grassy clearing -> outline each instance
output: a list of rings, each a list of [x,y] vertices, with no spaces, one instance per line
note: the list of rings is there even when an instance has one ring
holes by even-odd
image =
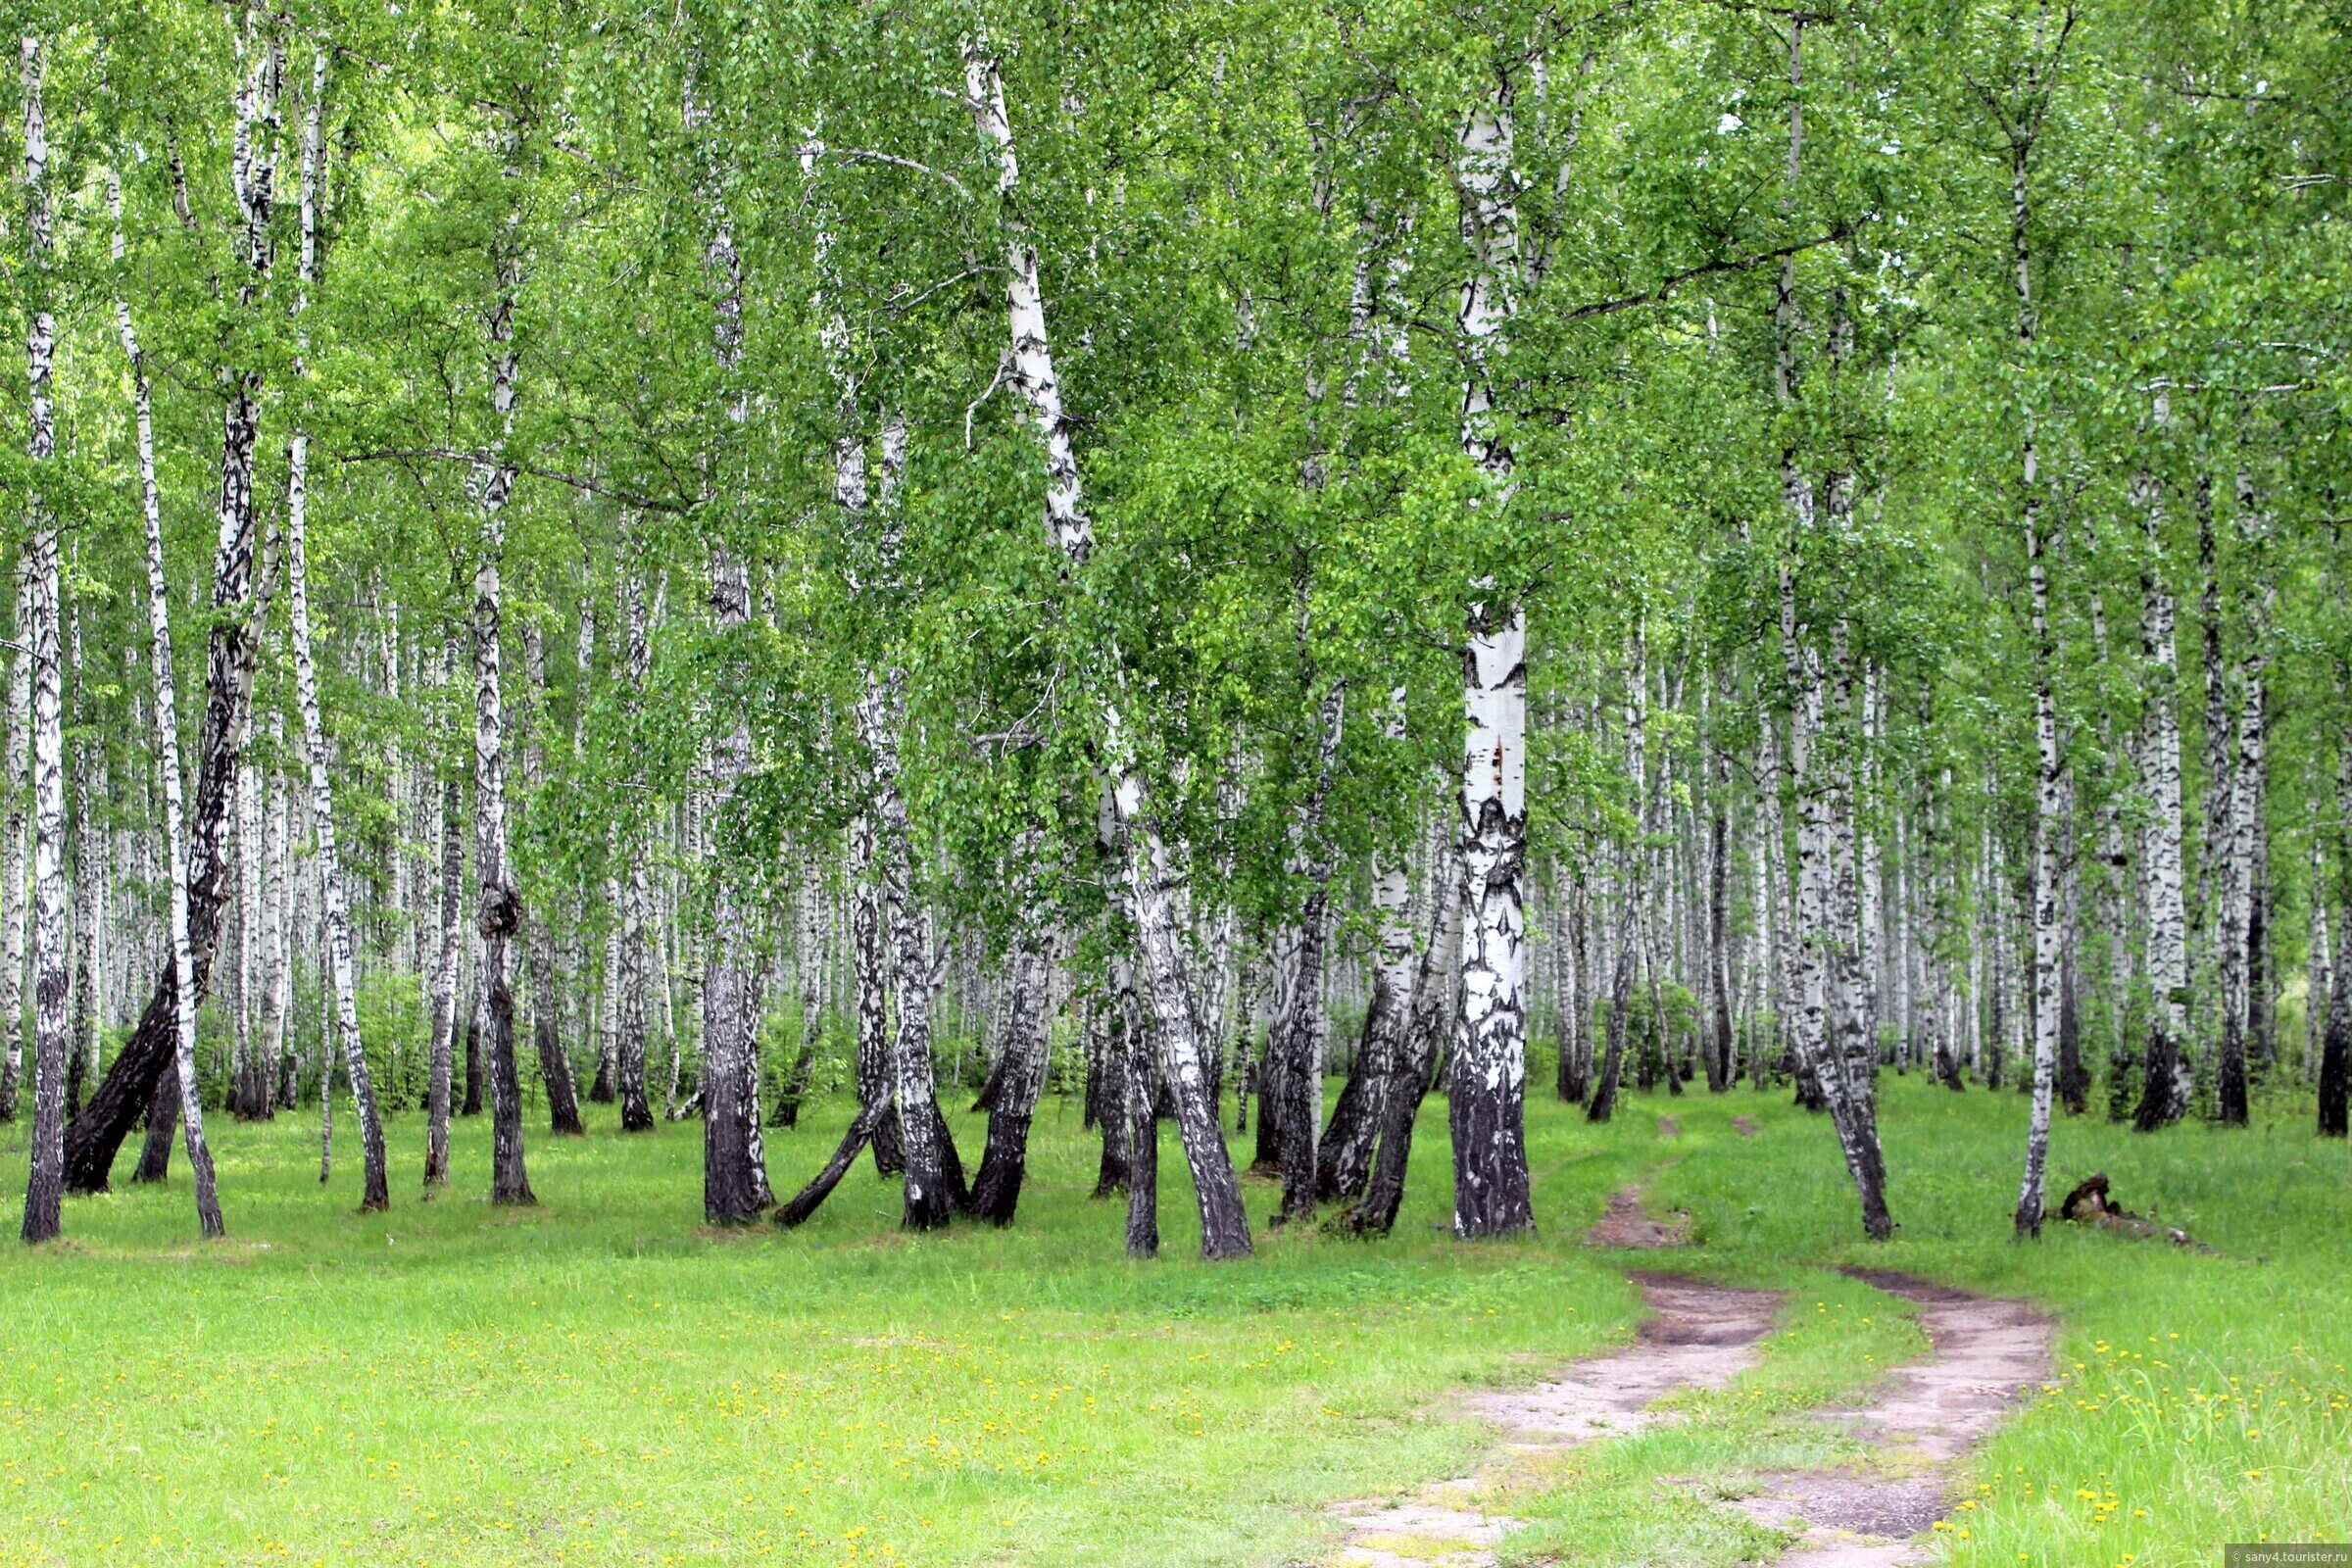
[[[1520,1378],[1627,1335],[1638,1308],[1619,1257],[1578,1245],[1610,1191],[1646,1175],[1655,1206],[1689,1205],[1704,1244],[1675,1263],[1792,1293],[1763,1364],[1727,1395],[1688,1396],[1692,1420],[1589,1449],[1507,1505],[1535,1523],[1514,1557],[1700,1568],[1763,1551],[1773,1538],[1706,1508],[1661,1475],[1730,1491],[1745,1470],[1839,1458],[1840,1446],[1803,1416],[1918,1348],[1903,1305],[1820,1267],[1853,1257],[2036,1299],[2064,1314],[2065,1378],[1994,1444],[1955,1564],[2209,1563],[2221,1540],[2324,1538],[2352,1521],[2346,1155],[2290,1128],[2138,1139],[2079,1123],[2060,1128],[2058,1173],[2105,1167],[2135,1207],[2151,1200],[2228,1255],[2210,1259],[2062,1231],[2031,1250],[2005,1240],[2021,1105],[2010,1095],[1952,1098],[1889,1081],[1887,1137],[1903,1237],[1876,1251],[1857,1243],[1828,1132],[1765,1096],[1633,1101],[1608,1129],[1544,1102],[1529,1116],[1543,1238],[1531,1245],[1465,1248],[1446,1240],[1445,1119],[1433,1104],[1398,1236],[1380,1245],[1264,1236],[1254,1262],[1212,1268],[1190,1261],[1190,1197],[1172,1147],[1163,1161],[1168,1262],[1125,1262],[1114,1206],[1086,1201],[1095,1150],[1059,1102],[1042,1117],[1019,1227],[903,1239],[891,1194],[861,1173],[798,1236],[699,1230],[699,1127],[531,1145],[538,1211],[497,1214],[486,1205],[487,1125],[460,1124],[457,1192],[416,1201],[419,1121],[393,1122],[396,1209],[359,1217],[354,1170],[320,1193],[310,1118],[219,1130],[230,1242],[196,1248],[184,1184],[70,1202],[63,1249],[0,1252],[0,1562],[535,1564],[539,1563],[1273,1564],[1315,1553],[1336,1532],[1320,1505],[1462,1471],[1481,1437],[1446,1411],[1446,1388]],[[846,1115],[834,1105],[769,1146],[780,1186],[821,1159]],[[14,1234],[24,1133],[0,1132],[0,1221]]]

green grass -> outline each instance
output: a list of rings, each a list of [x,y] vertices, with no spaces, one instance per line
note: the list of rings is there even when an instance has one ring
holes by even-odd
[[[1764,1362],[1726,1395],[1688,1396],[1690,1419],[1580,1452],[1507,1505],[1536,1526],[1511,1545],[1517,1559],[1703,1568],[1767,1553],[1774,1539],[1703,1504],[1751,1467],[1835,1461],[1848,1450],[1805,1415],[1919,1347],[1909,1312],[1821,1265],[1859,1258],[2036,1299],[2063,1315],[2065,1378],[1984,1453],[1980,1503],[1946,1548],[1956,1564],[2210,1564],[2220,1541],[2352,1534],[2352,1270],[2346,1155],[2292,1127],[2138,1138],[2081,1122],[2059,1128],[2056,1176],[2105,1167],[2134,1207],[2153,1201],[2226,1254],[2208,1258],[2057,1228],[2036,1248],[2006,1240],[2024,1108],[2013,1095],[1949,1097],[1888,1079],[1886,1130],[1901,1239],[1865,1248],[1826,1127],[1762,1095],[1632,1101],[1608,1129],[1540,1100],[1528,1125],[1543,1235],[1535,1243],[1466,1247],[1447,1239],[1443,1104],[1431,1105],[1398,1236],[1375,1245],[1262,1233],[1254,1261],[1201,1266],[1173,1137],[1162,1155],[1166,1261],[1125,1261],[1116,1204],[1089,1202],[1095,1147],[1060,1101],[1042,1114],[1019,1225],[911,1239],[897,1234],[895,1195],[862,1168],[802,1233],[710,1234],[699,1227],[699,1127],[530,1143],[535,1211],[489,1208],[485,1122],[459,1124],[455,1191],[418,1202],[419,1120],[393,1121],[395,1209],[361,1217],[348,1138],[334,1187],[318,1189],[313,1117],[216,1129],[230,1240],[198,1246],[185,1183],[69,1202],[62,1246],[0,1249],[0,1563],[525,1563],[1277,1564],[1313,1557],[1337,1537],[1323,1505],[1465,1470],[1483,1442],[1446,1399],[1460,1385],[1519,1379],[1626,1336],[1640,1310],[1619,1257],[1579,1245],[1610,1190],[1647,1176],[1654,1204],[1691,1207],[1703,1242],[1675,1264],[1792,1292]],[[837,1104],[768,1146],[780,1188],[819,1162],[847,1115]],[[0,1130],[0,1225],[15,1233],[23,1127]],[[976,1156],[980,1119],[956,1116],[958,1139]]]

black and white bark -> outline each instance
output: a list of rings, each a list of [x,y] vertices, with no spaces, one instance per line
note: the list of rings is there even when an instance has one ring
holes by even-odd
[[[1298,924],[1298,945],[1287,1017],[1275,1019],[1276,1036],[1269,1041],[1269,1059],[1279,1052],[1281,1203],[1278,1217],[1283,1221],[1312,1221],[1317,1196],[1317,1146],[1322,1120],[1322,1084],[1330,1015],[1323,997],[1331,885],[1337,858],[1325,831],[1324,818],[1337,769],[1345,716],[1345,685],[1334,682],[1320,707],[1315,769],[1308,793],[1299,809],[1298,853],[1302,856],[1305,889]]]
[[[988,1134],[983,1157],[972,1185],[969,1207],[974,1216],[1000,1226],[1012,1222],[1024,1178],[1029,1126],[1047,1078],[1052,968],[1048,938],[1025,917],[1006,958],[1006,974],[998,1011],[994,1093],[990,1098]],[[1027,860],[1028,846],[1016,845],[1016,858]]]
[[[334,1000],[336,1030],[361,1130],[365,1178],[363,1209],[383,1209],[389,1203],[383,1134],[358,1023],[357,981],[351,915],[335,822],[330,745],[323,728],[313,651],[307,547],[307,432],[297,427],[290,437],[287,528],[288,601],[297,696],[304,727],[314,821],[320,869],[327,956]],[[324,88],[326,55],[322,46],[315,55],[311,105],[306,124],[302,178],[302,289],[306,295],[315,270],[319,153],[319,107]]]
[[[52,383],[56,337],[48,151],[43,93],[45,63],[42,38],[26,34],[21,47],[24,107],[24,282],[30,307],[27,345],[28,369],[25,571],[29,587],[28,639],[32,668],[33,904],[34,1077],[30,1154],[21,1234],[28,1244],[54,1240],[62,1226],[67,1055],[70,1049],[68,906],[64,861],[66,831],[64,764],[59,519],[46,476],[55,466],[55,421]],[[221,1233],[217,1208],[205,1219],[205,1235]],[[204,1148],[199,1130],[191,1152]],[[200,1110],[189,1125],[201,1128]]]
[[[1154,801],[1121,707],[1126,685],[1124,658],[1114,644],[1106,652],[1101,725],[1101,760],[1126,838],[1126,882],[1163,1079],[1172,1102],[1200,1214],[1202,1255],[1213,1260],[1250,1253],[1250,1232],[1241,1193],[1209,1096],[1205,1062],[1189,944],[1188,886],[1165,840]],[[965,92],[986,151],[998,171],[998,220],[1005,257],[1008,344],[1006,382],[1021,396],[1048,471],[1044,519],[1073,580],[1083,571],[1092,547],[1092,523],[1085,510],[1080,470],[1050,344],[1038,254],[1020,211],[1020,176],[1011,122],[996,57],[976,38],[964,46]]]
[[[563,1001],[558,985],[555,945],[543,907],[534,901],[523,909],[523,927],[530,993],[532,1035],[544,1092],[547,1096],[551,1133],[560,1136],[584,1135],[572,1067],[563,1042]],[[536,801],[546,779],[544,729],[548,719],[546,660],[543,631],[536,620],[528,620],[522,630],[527,699],[522,716],[521,779],[526,801]]]
[[[762,975],[751,929],[752,913],[733,869],[721,856],[705,856],[702,862],[715,872],[710,903],[710,944],[701,989],[703,1017],[706,1221],[712,1224],[747,1224],[771,1202],[760,1140],[759,1027],[763,1007]],[[710,223],[704,258],[713,294],[712,352],[728,394],[727,420],[731,437],[739,438],[750,412],[738,375],[743,343],[743,272],[706,107],[699,103],[689,82],[683,115],[701,160],[700,193]],[[715,629],[722,642],[743,636],[751,621],[750,576],[746,564],[720,542],[711,549],[710,602]],[[741,717],[722,725],[711,746],[707,819],[723,821],[753,761],[749,720]]]
[[[195,759],[195,799],[187,820],[187,896],[193,1004],[200,1004],[210,983],[229,862],[227,833],[237,763],[247,723],[258,629],[250,612],[256,587],[254,475],[266,372],[260,360],[223,369],[219,383],[223,401],[223,437],[206,664],[206,703]],[[65,1177],[68,1190],[88,1193],[107,1191],[114,1159],[129,1130],[156,1098],[156,1084],[173,1065],[178,1035],[175,979],[166,970],[130,1036],[87,1104],[65,1131]],[[274,168],[263,128],[275,122],[279,63],[277,38],[249,9],[237,40],[244,69],[236,97],[232,184],[240,215],[237,248],[242,269],[236,309],[248,318],[260,309],[271,265],[270,220],[274,205]]]
[[[465,829],[462,783],[452,776],[441,783],[438,935],[432,984],[427,1087],[427,1142],[424,1180],[428,1187],[447,1182],[448,1152],[460,974],[465,940],[464,900]],[[454,649],[444,671],[455,670]]]
[[[468,482],[480,530],[471,617],[474,676],[474,858],[479,890],[480,982],[484,1004],[493,1124],[493,1203],[533,1204],[525,1167],[509,949],[520,925],[520,899],[509,863],[506,787],[505,720],[502,681],[504,513],[516,473],[503,452],[513,433],[519,366],[514,335],[514,307],[522,278],[515,234],[520,209],[511,205],[494,247],[495,292],[486,323],[490,362],[490,410],[497,433],[499,457],[473,466]],[[519,131],[511,123],[499,131],[506,182],[515,182]]]
[[[2325,1028],[2317,1074],[2317,1131],[2322,1138],[2346,1138],[2349,1114],[2352,1110],[2352,742],[2339,740],[2336,788],[2337,817],[2336,847],[2337,868],[2333,887],[2324,891],[2315,883],[2314,899],[2331,898],[2337,910],[2334,925],[2337,944],[2333,958]]]
[[[1409,1016],[1399,1050],[1392,1061],[1393,1078],[1382,1098],[1382,1114],[1370,1175],[1362,1198],[1339,1218],[1340,1229],[1355,1235],[1387,1235],[1393,1230],[1401,1202],[1416,1123],[1422,1100],[1433,1084],[1440,1044],[1451,1034],[1461,992],[1463,863],[1458,835],[1442,827],[1443,844],[1434,859],[1430,933],[1414,980]]]
[[[2145,469],[2133,477],[2132,492],[2143,525],[2144,551],[2140,580],[2143,679],[2146,693],[2138,770],[2147,812],[2141,839],[2141,889],[2146,926],[2146,964],[2151,1000],[2142,1090],[2133,1123],[2140,1131],[2152,1131],[2178,1121],[2188,1109],[2194,1073],[2186,1043],[2188,971],[2186,889],[2183,868],[2183,823],[2175,599],[2166,584],[2164,569],[2164,493],[2160,479]],[[2160,402],[2154,422],[2161,428],[2167,412]]]
[[[611,978],[615,1089],[620,1106],[621,1131],[642,1133],[655,1127],[646,1088],[649,974],[653,958],[647,927],[651,898],[645,855],[637,841],[638,829],[633,825],[615,830],[614,849],[627,860],[608,883],[616,896],[618,922],[610,940],[615,950]],[[644,691],[652,670],[650,613],[642,561],[630,560],[624,567],[621,584],[626,642],[623,706],[627,727],[633,732],[641,718]],[[634,531],[624,517],[624,552]]]
[[[1372,968],[1372,991],[1359,1040],[1347,1079],[1323,1136],[1317,1158],[1317,1195],[1325,1200],[1359,1198],[1369,1178],[1371,1158],[1412,1006],[1415,960],[1408,875],[1400,856],[1377,854],[1372,874],[1371,902],[1379,948]],[[1403,695],[1401,687],[1391,694],[1386,723],[1392,743],[1402,738]]]
[[[1527,850],[1525,610],[1491,580],[1482,580],[1468,612],[1463,658],[1465,727],[1458,795],[1465,879],[1461,956],[1462,994],[1447,1085],[1454,1170],[1453,1233],[1464,1238],[1520,1235],[1534,1229],[1524,1129],[1525,1056],[1528,995],[1524,889]],[[1469,117],[1459,139],[1457,178],[1463,193],[1462,228],[1473,262],[1462,290],[1456,327],[1472,370],[1464,390],[1461,443],[1485,477],[1481,506],[1507,510],[1515,485],[1513,452],[1494,423],[1494,366],[1512,311],[1521,259],[1510,84],[1506,81]]]
[[[14,1121],[18,1113],[23,1057],[23,984],[24,973],[27,906],[25,893],[28,819],[24,786],[29,776],[31,685],[29,578],[21,564],[18,572],[4,758],[7,782],[0,805],[0,1122]],[[152,425],[146,446],[152,454]]]

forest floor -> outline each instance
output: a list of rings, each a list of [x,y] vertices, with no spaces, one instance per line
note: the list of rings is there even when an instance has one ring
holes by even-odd
[[[2103,1169],[2122,1202],[2195,1234],[2212,1256],[2055,1222],[2037,1246],[2008,1239],[2026,1107],[2015,1094],[1947,1093],[1889,1077],[1884,1118],[1899,1239],[1865,1245],[1832,1137],[1776,1094],[1631,1096],[1608,1128],[1543,1098],[1528,1108],[1541,1237],[1527,1244],[1461,1246],[1446,1236],[1445,1107],[1432,1100],[1398,1234],[1376,1244],[1261,1231],[1253,1261],[1202,1266],[1173,1138],[1163,1152],[1164,1262],[1127,1263],[1115,1205],[1088,1201],[1096,1150],[1064,1100],[1042,1110],[1018,1225],[910,1239],[897,1233],[895,1194],[862,1169],[802,1232],[702,1230],[698,1125],[622,1138],[602,1106],[586,1140],[530,1139],[535,1211],[488,1207],[486,1117],[460,1122],[452,1191],[418,1202],[419,1117],[392,1119],[395,1208],[361,1216],[347,1115],[332,1187],[316,1182],[316,1113],[215,1130],[230,1239],[198,1246],[185,1182],[69,1202],[63,1245],[0,1249],[0,1563],[441,1565],[720,1563],[1271,1565],[1340,1560],[1353,1509],[1480,1471],[1502,1438],[1481,1411],[1632,1341],[1646,1311],[1635,1270],[1777,1292],[1770,1332],[1722,1387],[1669,1393],[1666,1419],[1523,1461],[1478,1505],[1514,1523],[1492,1546],[1501,1563],[1695,1567],[1775,1561],[1793,1539],[1772,1523],[1774,1479],[1826,1473],[1899,1481],[1909,1462],[1825,1411],[1887,1398],[1887,1372],[1929,1355],[1918,1303],[1837,1269],[1877,1268],[2031,1305],[2057,1325],[2055,1370],[1986,1442],[1951,1460],[1958,1504],[1929,1540],[1929,1559],[1969,1568],[2210,1568],[2224,1541],[2344,1539],[2352,1518],[2352,1154],[2312,1139],[2300,1105],[2239,1133],[2190,1126],[2146,1139],[2093,1120],[2062,1121],[2053,1144],[2054,1192]],[[788,1191],[828,1152],[848,1112],[833,1104],[767,1145],[777,1186]],[[1636,1185],[1645,1208],[1670,1250],[1595,1246],[1587,1233]],[[14,1236],[24,1150],[23,1125],[0,1129],[0,1225]],[[981,1119],[956,1114],[957,1138],[976,1158]]]

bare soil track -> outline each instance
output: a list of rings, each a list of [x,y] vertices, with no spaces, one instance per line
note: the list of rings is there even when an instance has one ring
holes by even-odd
[[[1756,1477],[1759,1491],[1727,1505],[1798,1537],[1779,1568],[1905,1568],[1928,1560],[1923,1537],[1950,1510],[1953,1461],[1990,1435],[2013,1405],[2048,1373],[2055,1325],[2022,1302],[1985,1298],[1885,1271],[1847,1270],[1875,1288],[1915,1302],[1931,1348],[1927,1358],[1892,1371],[1863,1404],[1822,1410],[1819,1419],[1844,1426],[1876,1450],[1871,1468],[1768,1474]],[[1518,1473],[1528,1459],[1632,1431],[1665,1417],[1650,1406],[1683,1386],[1721,1390],[1756,1360],[1756,1345],[1769,1333],[1781,1296],[1644,1271],[1632,1275],[1652,1314],[1630,1348],[1573,1364],[1559,1375],[1531,1387],[1472,1395],[1466,1407],[1497,1428],[1503,1442],[1475,1474],[1429,1485],[1403,1499],[1355,1501],[1335,1508],[1348,1529],[1334,1563],[1360,1568],[1492,1568],[1500,1543],[1521,1521],[1480,1508],[1479,1494]],[[1644,1216],[1637,1188],[1616,1194],[1590,1238],[1597,1246],[1669,1248],[1684,1240],[1689,1217],[1665,1226]]]

